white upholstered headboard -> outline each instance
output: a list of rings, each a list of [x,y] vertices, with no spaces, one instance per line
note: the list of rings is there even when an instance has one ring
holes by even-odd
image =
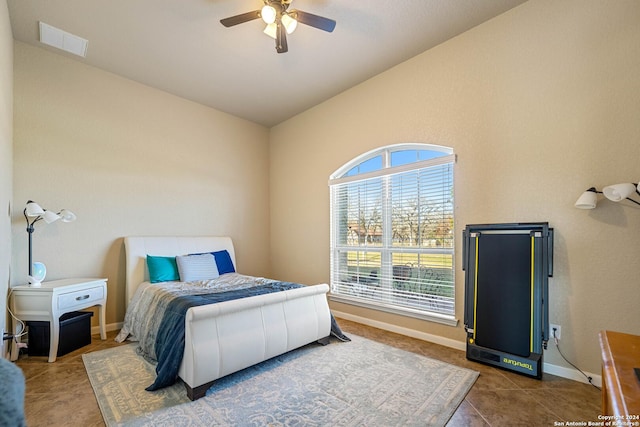
[[[124,238],[126,257],[126,303],[128,304],[140,283],[150,280],[146,260],[146,255],[163,256],[170,256],[185,255],[193,253],[218,251],[227,249],[234,264],[237,268],[233,243],[230,237],[206,236],[189,237],[185,236],[132,236]]]

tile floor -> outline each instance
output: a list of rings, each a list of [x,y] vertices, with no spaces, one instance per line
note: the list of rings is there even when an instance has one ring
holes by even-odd
[[[545,374],[540,381],[467,360],[464,352],[340,319],[340,324],[345,333],[352,333],[409,351],[479,371],[481,375],[447,426],[552,426],[569,421],[595,421],[600,413],[600,391],[593,386]],[[28,427],[51,426],[104,426],[101,414],[85,371],[81,355],[87,352],[96,351],[120,345],[113,340],[117,332],[109,332],[107,341],[101,341],[97,335],[92,336],[92,344],[61,357],[54,363],[47,363],[47,357],[21,356],[17,364],[24,372],[26,379],[25,410]]]

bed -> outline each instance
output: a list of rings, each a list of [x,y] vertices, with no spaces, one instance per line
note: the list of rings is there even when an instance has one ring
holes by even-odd
[[[192,400],[202,397],[215,380],[222,377],[315,341],[325,345],[328,341],[333,324],[326,297],[329,288],[327,284],[309,285],[277,292],[188,308],[184,320],[184,348],[177,375],[185,384],[188,397]],[[226,250],[236,269],[235,253],[231,237],[192,237],[156,236],[150,237],[125,237],[126,267],[126,290],[127,312],[135,305],[131,302],[140,286],[141,293],[145,287],[151,286],[146,259],[148,255],[169,257]]]

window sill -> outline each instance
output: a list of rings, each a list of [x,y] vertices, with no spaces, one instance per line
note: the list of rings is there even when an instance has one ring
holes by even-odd
[[[337,302],[357,306],[404,316],[442,324],[449,326],[458,326],[458,320],[455,316],[436,313],[428,313],[387,304],[379,303],[358,298],[339,295],[329,294],[329,300]]]

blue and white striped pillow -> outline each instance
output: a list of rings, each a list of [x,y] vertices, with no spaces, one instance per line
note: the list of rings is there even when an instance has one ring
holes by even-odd
[[[184,256],[177,256],[176,260],[181,282],[187,282],[214,279],[220,276],[219,274],[214,256],[208,252],[207,254]]]

